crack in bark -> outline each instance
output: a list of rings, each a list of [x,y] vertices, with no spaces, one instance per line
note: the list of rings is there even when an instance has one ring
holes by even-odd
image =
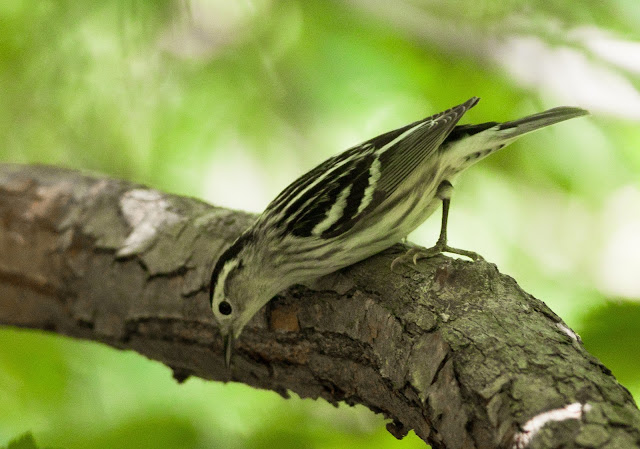
[[[62,290],[47,282],[47,280],[43,278],[39,278],[31,277],[23,273],[15,272],[0,268],[0,283],[5,284],[12,285],[18,288],[24,288],[39,294],[56,298],[61,300],[64,296],[64,294]]]
[[[436,369],[433,379],[431,382],[431,385],[435,384],[438,380],[438,378],[444,367],[446,363],[450,361],[451,357],[450,353],[447,352],[442,360]]]

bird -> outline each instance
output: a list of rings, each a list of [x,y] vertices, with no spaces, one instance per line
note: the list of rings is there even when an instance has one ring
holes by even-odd
[[[473,97],[459,105],[375,137],[330,158],[300,177],[283,190],[245,231],[218,258],[212,271],[209,296],[211,309],[223,339],[223,354],[226,367],[230,367],[233,344],[251,318],[273,297],[290,286],[309,282],[374,255],[401,241],[432,214],[442,203],[442,220],[439,239],[432,248],[413,247],[392,262],[391,270],[400,263],[413,262],[445,252],[466,256],[475,261],[482,259],[477,253],[451,247],[447,243],[447,222],[454,178],[462,171],[525,134],[563,121],[588,114],[586,110],[575,107],[558,107],[512,121],[457,125],[463,115],[478,103],[479,97]]]

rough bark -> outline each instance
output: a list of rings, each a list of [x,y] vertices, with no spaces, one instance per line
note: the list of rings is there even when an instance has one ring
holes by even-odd
[[[304,397],[363,404],[391,419],[388,429],[399,438],[411,429],[436,448],[600,448],[631,448],[640,445],[640,414],[630,394],[597,359],[586,352],[579,338],[541,301],[523,291],[513,279],[500,273],[494,265],[439,257],[391,273],[390,262],[403,247],[397,247],[325,279],[312,290],[298,285],[273,300],[251,321],[238,342],[231,371],[224,369],[220,339],[208,305],[207,286],[215,258],[253,220],[253,215],[214,207],[197,200],[165,194],[139,185],[52,167],[0,165],[0,324],[45,330],[133,350],[172,367],[178,381],[192,375],[215,380],[240,382],[286,394],[290,390]]]

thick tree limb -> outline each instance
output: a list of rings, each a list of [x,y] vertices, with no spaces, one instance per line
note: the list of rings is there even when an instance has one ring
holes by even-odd
[[[211,267],[223,248],[253,220],[251,215],[212,207],[197,200],[168,195],[137,185],[50,167],[0,165],[0,324],[42,329],[133,350],[169,365],[179,380],[191,375],[213,380],[232,380],[282,393],[292,390],[301,396],[363,404],[393,420],[388,429],[398,437],[411,429],[437,448],[501,448],[637,447],[640,443],[640,414],[627,390],[617,383],[607,368],[585,351],[579,339],[546,305],[520,289],[515,280],[499,273],[494,265],[438,257],[419,264],[419,272],[406,266],[401,274],[390,272],[391,250],[325,279],[322,291],[296,287],[271,302],[249,325],[238,342],[231,372],[224,370],[220,340],[208,305],[207,288]]]

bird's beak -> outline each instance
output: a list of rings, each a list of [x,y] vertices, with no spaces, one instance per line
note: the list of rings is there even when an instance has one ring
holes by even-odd
[[[230,367],[232,352],[234,338],[232,332],[230,332],[223,337],[224,354],[225,360],[225,366],[228,370]]]

